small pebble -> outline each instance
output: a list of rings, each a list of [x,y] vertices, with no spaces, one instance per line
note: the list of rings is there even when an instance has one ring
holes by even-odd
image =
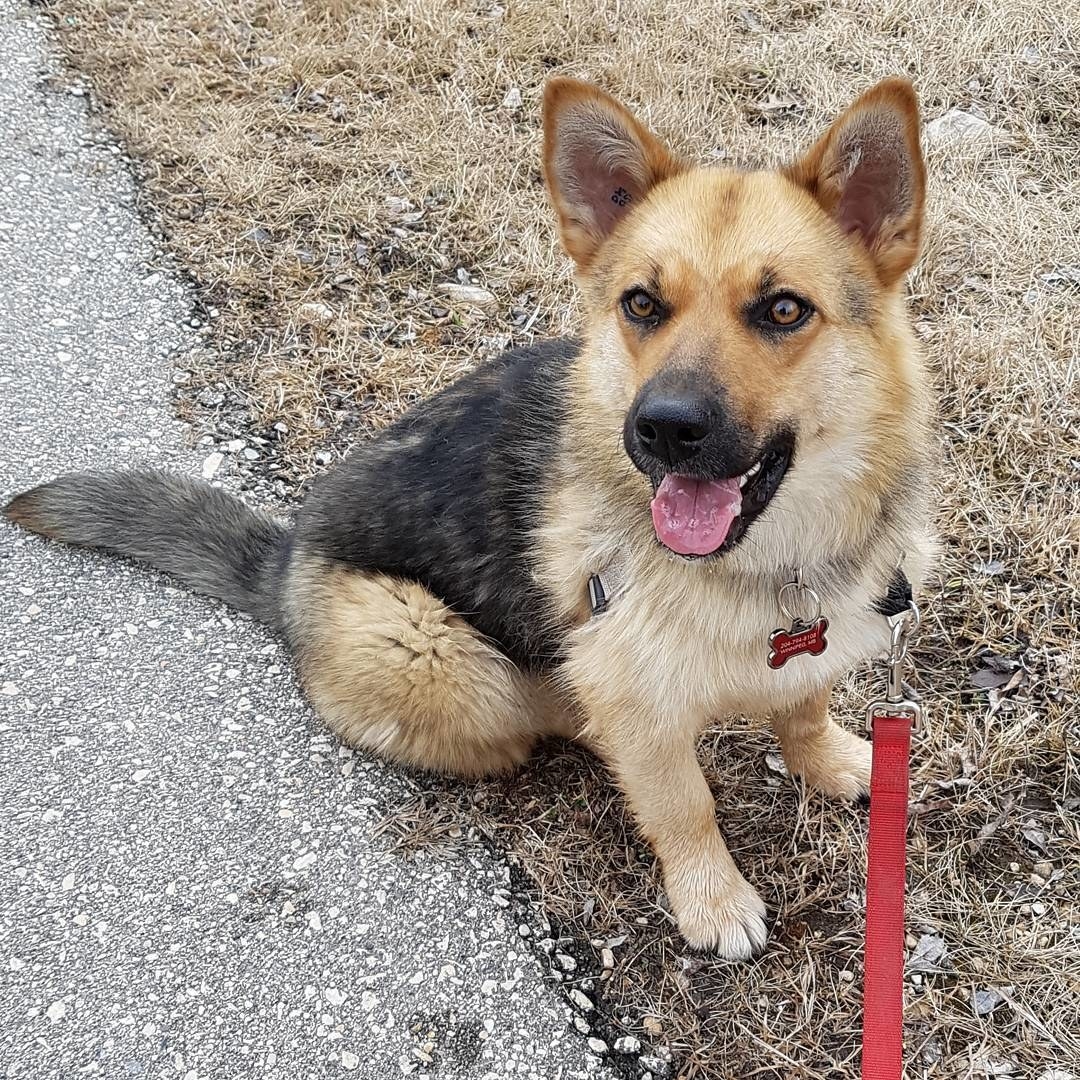
[[[224,455],[219,452],[214,452],[207,456],[204,461],[202,467],[202,477],[207,480],[212,479],[220,467],[224,459]]]

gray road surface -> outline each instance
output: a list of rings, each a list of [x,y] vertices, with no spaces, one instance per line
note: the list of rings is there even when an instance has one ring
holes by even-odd
[[[0,1076],[36,1078],[99,1076],[122,1078],[312,1077],[581,1078],[608,1074],[571,1025],[571,1013],[517,933],[517,915],[498,906],[507,870],[480,849],[463,844],[460,856],[403,861],[372,833],[385,811],[408,797],[408,779],[342,748],[322,731],[299,696],[279,642],[260,627],[135,566],[59,548],[0,525]],[[154,267],[159,257],[131,208],[134,191],[116,150],[86,118],[83,100],[42,84],[57,64],[47,52],[44,22],[14,0],[0,0],[0,498],[71,467],[154,465],[198,474],[208,449],[195,450],[168,406],[173,354],[193,345],[184,289]]]

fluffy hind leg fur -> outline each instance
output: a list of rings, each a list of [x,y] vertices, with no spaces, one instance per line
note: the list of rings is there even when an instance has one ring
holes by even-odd
[[[567,717],[551,689],[521,672],[469,624],[418,583],[321,561],[291,574],[288,589],[288,624],[304,687],[323,719],[344,741],[410,766],[466,776],[476,776],[514,768],[526,759],[539,735],[566,731]]]

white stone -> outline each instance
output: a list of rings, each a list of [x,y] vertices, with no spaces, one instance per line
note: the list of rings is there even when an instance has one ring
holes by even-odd
[[[930,145],[943,145],[961,143],[989,143],[997,137],[1003,137],[1005,133],[984,119],[966,111],[954,108],[927,124],[925,132],[926,141]]]
[[[219,452],[214,452],[207,456],[204,460],[202,467],[202,475],[204,479],[209,480],[214,476],[224,460],[224,455]]]

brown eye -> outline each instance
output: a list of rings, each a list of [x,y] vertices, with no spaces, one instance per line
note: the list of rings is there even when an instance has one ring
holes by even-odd
[[[783,327],[792,327],[801,321],[808,312],[808,307],[792,296],[781,296],[773,300],[767,311],[768,321],[775,325]]]
[[[654,318],[658,312],[658,304],[648,293],[639,290],[630,294],[624,301],[624,307],[627,313],[632,319],[642,321]]]

